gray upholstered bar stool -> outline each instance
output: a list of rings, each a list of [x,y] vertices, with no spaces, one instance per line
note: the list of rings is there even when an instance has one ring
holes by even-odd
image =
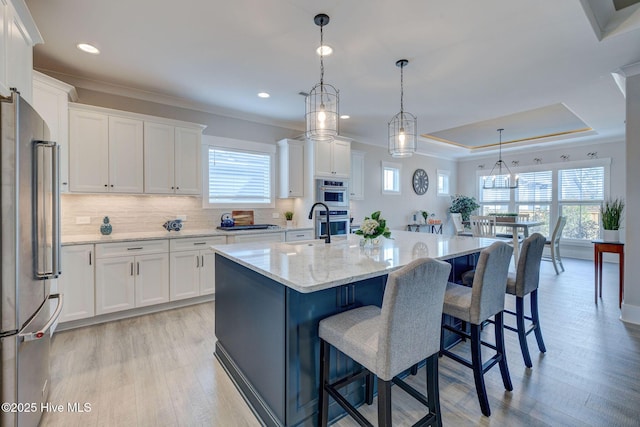
[[[429,258],[420,258],[388,275],[381,308],[374,306],[364,306],[331,316],[319,322],[319,335],[321,339],[320,362],[321,383],[319,393],[320,410],[319,425],[326,426],[328,422],[329,395],[361,425],[372,425],[337,390],[358,379],[367,377],[367,403],[371,403],[372,385],[369,381],[372,373],[378,377],[378,426],[391,426],[391,386],[392,382],[428,407],[429,413],[415,425],[441,426],[438,384],[438,353],[440,345],[440,328],[445,288],[451,268],[450,264]],[[359,373],[329,384],[329,355],[331,345],[365,368]],[[399,379],[395,376],[426,358],[427,397]]]
[[[513,389],[508,370],[504,345],[503,322],[503,314],[508,271],[513,248],[504,242],[496,242],[487,248],[481,251],[476,268],[472,286],[468,287],[454,283],[448,283],[445,295],[443,313],[457,318],[462,321],[470,324],[471,332],[467,333],[462,330],[443,324],[442,328],[450,331],[470,341],[471,347],[471,362],[448,350],[441,347],[441,353],[466,366],[473,369],[475,384],[482,412],[486,417],[491,414],[484,381],[484,375],[494,364],[499,364],[504,386],[509,392]],[[482,323],[494,315],[495,345],[482,341],[480,336]],[[481,350],[481,344],[493,349],[497,352],[488,362],[482,363]]]
[[[527,343],[527,335],[534,331],[540,352],[546,352],[539,321],[537,292],[539,283],[540,266],[546,239],[541,233],[534,233],[523,241],[518,262],[516,274],[509,273],[506,292],[516,297],[516,313],[505,309],[505,312],[515,315],[517,328],[505,326],[506,329],[517,332],[524,361],[527,367],[531,368],[532,364]],[[530,294],[530,303],[531,317],[524,315],[524,297]],[[525,319],[532,322],[530,329],[526,330]]]

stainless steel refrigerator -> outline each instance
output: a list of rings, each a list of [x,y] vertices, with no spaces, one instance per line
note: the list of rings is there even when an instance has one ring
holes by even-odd
[[[51,336],[50,328],[62,311],[62,300],[59,294],[50,295],[49,280],[59,275],[60,234],[59,221],[58,144],[46,140],[50,133],[44,121],[30,105],[15,92],[9,97],[0,98],[0,201],[0,304],[1,396],[0,426],[36,427],[42,415],[42,403],[47,401],[49,386],[49,352]],[[56,307],[51,314],[51,299],[57,299]]]

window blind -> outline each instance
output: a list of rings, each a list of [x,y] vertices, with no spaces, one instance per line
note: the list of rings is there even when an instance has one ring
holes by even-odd
[[[209,174],[209,203],[246,203],[267,204],[271,203],[271,155],[266,153],[245,152],[216,148],[209,148],[208,156]]]
[[[589,168],[569,169],[559,170],[559,201],[600,201],[604,200],[604,167],[593,167]]]
[[[520,203],[525,202],[552,202],[552,171],[538,171],[536,172],[528,172],[519,174],[519,185],[516,191],[516,201]]]

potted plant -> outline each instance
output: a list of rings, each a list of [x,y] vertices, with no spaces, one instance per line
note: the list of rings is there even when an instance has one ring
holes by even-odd
[[[364,237],[364,246],[367,247],[378,246],[380,236],[387,238],[391,238],[391,234],[390,230],[386,224],[386,220],[381,217],[381,211],[377,211],[371,214],[371,217],[365,217],[361,225],[359,230],[355,231],[356,234]]]
[[[293,226],[293,221],[292,221],[294,213],[290,211],[287,211],[283,214],[285,215],[286,223],[286,227],[288,228],[292,228]]]
[[[619,229],[621,225],[622,218],[622,214],[624,207],[624,201],[620,199],[607,200],[600,208],[603,230],[603,240],[610,242],[619,242]]]
[[[475,198],[463,195],[457,194],[455,196],[451,196],[452,201],[448,212],[455,213],[460,213],[463,221],[469,221],[470,214],[474,211],[480,207]]]

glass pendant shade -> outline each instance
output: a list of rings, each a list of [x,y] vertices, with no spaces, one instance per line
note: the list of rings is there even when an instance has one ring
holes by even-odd
[[[322,141],[331,140],[338,135],[339,115],[339,94],[337,89],[329,84],[320,83],[315,85],[306,97],[306,112],[305,116],[306,122],[306,137],[311,140]]]
[[[417,149],[417,118],[412,114],[404,111],[403,104],[403,68],[408,64],[408,60],[403,59],[396,62],[396,66],[400,67],[401,71],[401,93],[400,112],[394,116],[388,124],[388,146],[390,155],[395,158],[410,157]]]
[[[416,151],[417,125],[417,119],[413,114],[406,112],[400,112],[394,116],[388,125],[389,151],[392,157],[396,158],[409,157]]]
[[[331,141],[338,135],[339,117],[339,95],[338,91],[334,86],[324,83],[324,52],[321,48],[320,53],[320,82],[314,86],[306,97],[305,104],[306,138],[311,140],[320,141]],[[323,33],[323,27],[329,23],[330,18],[325,14],[319,14],[314,17],[314,23],[320,27],[320,46],[324,46]]]

